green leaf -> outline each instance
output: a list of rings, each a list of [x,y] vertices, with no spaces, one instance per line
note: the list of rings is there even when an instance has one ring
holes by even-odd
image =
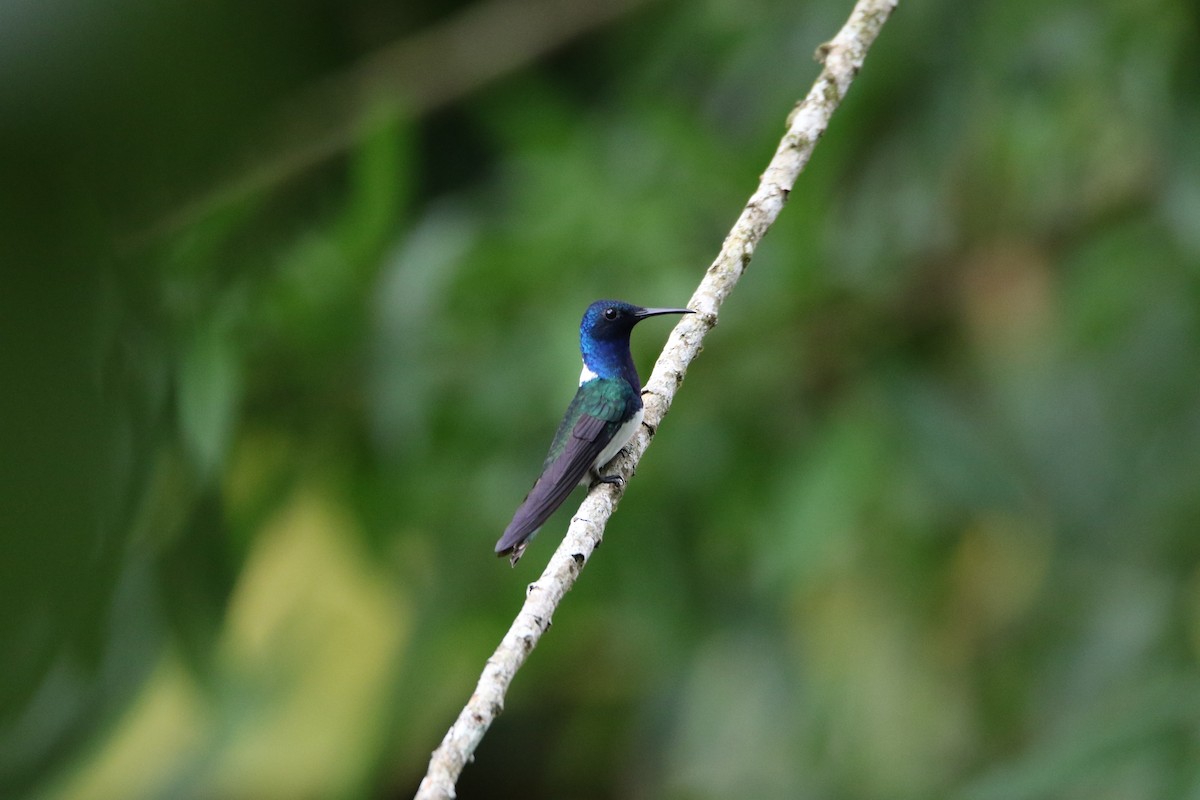
[[[223,464],[228,451],[242,389],[241,365],[231,336],[222,323],[209,323],[200,328],[182,356],[178,379],[180,429],[186,453],[202,478],[214,477]]]

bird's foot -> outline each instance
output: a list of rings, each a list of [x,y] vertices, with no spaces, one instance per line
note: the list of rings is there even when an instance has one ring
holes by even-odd
[[[619,475],[615,475],[601,476],[597,474],[591,485],[589,486],[589,490],[600,484],[612,484],[622,488],[625,483],[625,479]]]

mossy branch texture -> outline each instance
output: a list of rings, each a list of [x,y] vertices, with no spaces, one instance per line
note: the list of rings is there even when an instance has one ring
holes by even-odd
[[[863,62],[866,53],[899,0],[859,0],[839,34],[816,50],[823,69],[809,92],[787,118],[787,130],[758,185],[687,305],[698,313],[684,317],[673,330],[644,387],[645,420],[625,450],[615,460],[608,471],[625,479],[625,484],[599,484],[590,491],[573,518],[566,535],[539,578],[528,586],[526,601],[484,669],[475,690],[431,758],[429,768],[416,794],[417,800],[455,798],[455,783],[494,719],[502,711],[505,695],[516,673],[550,625],[553,614],[603,538],[604,530],[641,458],[662,421],[692,361],[699,354],[704,338],[717,322],[719,310],[743,274],[758,245],[783,208],[788,195]]]

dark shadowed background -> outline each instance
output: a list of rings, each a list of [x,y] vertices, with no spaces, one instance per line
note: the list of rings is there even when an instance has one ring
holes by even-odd
[[[407,798],[583,494],[568,502],[514,571],[491,548],[532,480],[578,374],[577,321],[588,301],[611,296],[650,306],[686,303],[817,71],[811,53],[845,21],[849,0],[413,2],[189,2],[53,0],[0,5],[0,796],[71,800],[119,798]],[[1188,0],[905,1],[895,14],[696,363],[588,570],[562,607],[459,786],[462,798],[1198,799],[1200,794],[1200,9]],[[637,328],[634,354],[644,376],[670,327],[660,320]]]

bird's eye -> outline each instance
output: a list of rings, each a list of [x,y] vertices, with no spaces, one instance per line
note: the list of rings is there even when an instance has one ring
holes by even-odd
[[[611,321],[616,319],[618,315],[618,310],[614,307],[609,307],[604,310],[603,314],[606,319]]]

